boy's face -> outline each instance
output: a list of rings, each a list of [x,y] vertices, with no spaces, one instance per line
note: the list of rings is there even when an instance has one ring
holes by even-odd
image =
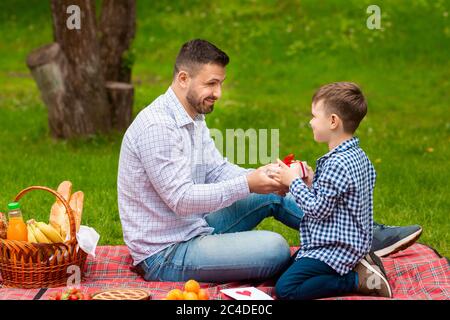
[[[312,104],[312,118],[310,121],[310,125],[313,131],[314,139],[317,142],[328,142],[330,139],[332,130],[331,126],[330,115],[326,112],[323,104],[323,100],[319,100],[318,102]]]

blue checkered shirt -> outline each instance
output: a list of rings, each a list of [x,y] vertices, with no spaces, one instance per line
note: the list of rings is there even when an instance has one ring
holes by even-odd
[[[348,273],[368,253],[371,246],[373,231],[373,193],[376,177],[376,173],[372,164],[364,152],[359,146],[359,139],[354,137],[341,144],[319,159],[316,164],[316,170],[311,189],[299,178],[295,179],[290,186],[290,190],[300,208],[304,211],[304,216],[300,224],[301,247],[296,258],[308,257],[319,260],[327,264],[341,275]]]
[[[250,194],[246,174],[250,171],[228,162],[218,151],[206,125],[203,114],[193,119],[189,116],[173,91],[170,87],[165,94],[159,97],[139,113],[126,132],[121,145],[117,183],[119,212],[122,225],[124,240],[130,250],[134,265],[175,243],[185,241],[202,234],[211,234],[213,231],[204,218],[206,214],[228,206]]]

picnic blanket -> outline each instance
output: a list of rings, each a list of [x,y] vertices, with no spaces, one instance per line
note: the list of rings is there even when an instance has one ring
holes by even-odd
[[[417,243],[407,249],[398,253],[382,259],[395,299],[429,299],[450,300],[450,268],[448,259],[441,256],[433,249],[425,245]],[[142,288],[148,291],[153,299],[163,299],[169,290],[177,288],[182,290],[184,282],[147,282],[130,269],[132,259],[126,246],[99,246],[96,251],[96,258],[89,257],[86,264],[85,277],[81,285],[83,291],[91,293],[110,288]],[[254,286],[274,297],[274,279],[263,282],[234,282],[223,284],[201,283],[201,287],[208,289],[211,299],[230,299],[220,292],[221,289]],[[60,291],[65,288],[30,289],[2,288],[0,279],[0,300],[7,300],[13,299],[22,300],[29,300],[36,299],[46,300],[50,294]],[[341,297],[326,298],[344,300],[381,299],[377,297],[350,295]],[[290,252],[294,253],[298,248],[292,247]]]

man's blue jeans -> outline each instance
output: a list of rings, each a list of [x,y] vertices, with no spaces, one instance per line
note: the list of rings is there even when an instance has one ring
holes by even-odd
[[[148,281],[184,281],[191,279],[203,282],[224,282],[248,280],[262,280],[278,275],[287,268],[290,258],[290,251],[288,243],[281,235],[269,231],[253,230],[264,218],[271,217],[298,231],[303,213],[298,207],[291,195],[284,197],[273,194],[266,195],[252,194],[246,198],[236,202],[230,206],[209,214],[205,218],[209,225],[214,228],[214,233],[210,235],[200,235],[188,241],[175,244],[141,262],[141,266],[145,273],[144,278]]]

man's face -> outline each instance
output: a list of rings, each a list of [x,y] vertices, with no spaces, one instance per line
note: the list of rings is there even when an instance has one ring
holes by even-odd
[[[225,68],[216,64],[206,64],[201,66],[194,77],[191,77],[186,95],[186,100],[195,111],[200,114],[207,114],[213,111],[215,101],[221,97],[222,84],[225,79]]]
[[[323,104],[323,100],[319,100],[318,102],[312,104],[311,115],[312,113],[312,118],[310,121],[310,125],[313,131],[314,137],[315,142],[328,142],[330,138],[331,133],[330,122],[330,115],[328,115]]]

